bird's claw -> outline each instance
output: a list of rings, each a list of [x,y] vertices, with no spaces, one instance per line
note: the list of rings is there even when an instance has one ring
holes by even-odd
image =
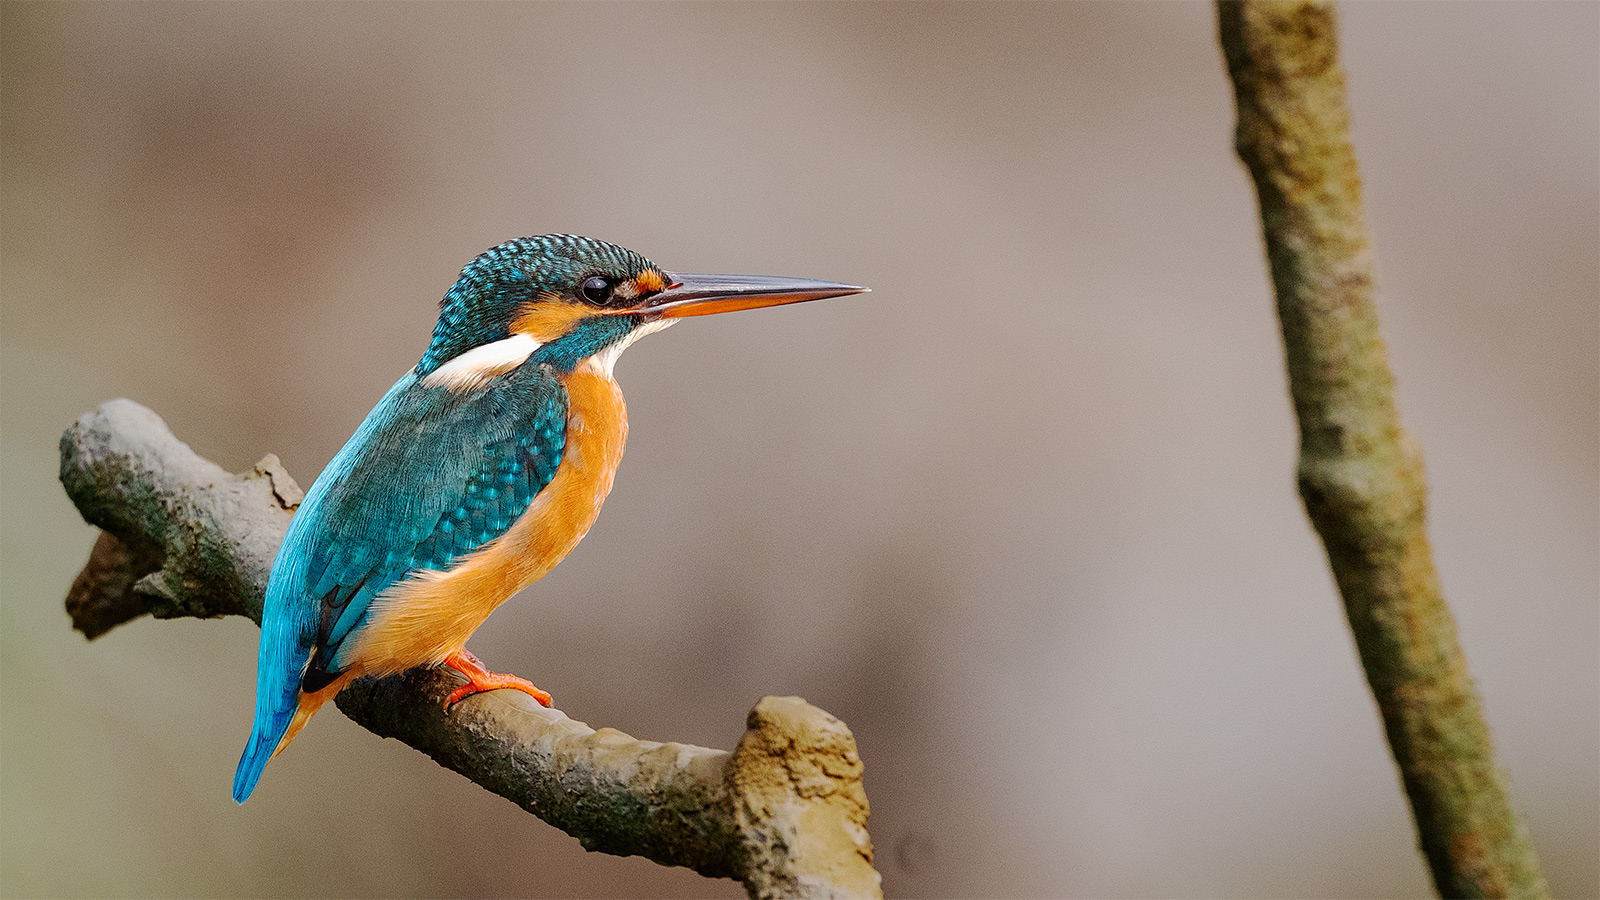
[[[527,680],[518,676],[489,672],[473,654],[463,649],[452,654],[444,660],[444,664],[463,674],[468,679],[468,683],[457,688],[444,700],[443,707],[447,712],[455,703],[478,692],[502,689],[513,689],[527,693],[543,706],[548,708],[553,705],[553,697]]]

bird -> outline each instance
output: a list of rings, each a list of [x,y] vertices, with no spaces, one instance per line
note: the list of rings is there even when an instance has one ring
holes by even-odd
[[[415,667],[447,666],[468,679],[443,701],[446,709],[473,693],[505,688],[523,691],[547,707],[552,697],[523,678],[489,671],[464,645],[495,608],[557,566],[590,530],[613,484],[627,434],[626,408],[612,368],[630,344],[683,318],[858,294],[867,287],[790,277],[672,273],[622,246],[576,235],[548,234],[510,240],[476,256],[444,295],[431,340],[419,362],[391,387],[305,493],[274,559],[263,604],[254,723],[234,777],[233,798],[241,805],[252,795],[269,760],[285,749],[320,707],[358,676],[391,674]]]

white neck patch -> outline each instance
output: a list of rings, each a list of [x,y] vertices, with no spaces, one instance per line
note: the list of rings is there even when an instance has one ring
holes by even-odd
[[[492,379],[521,365],[542,344],[527,334],[514,334],[510,337],[474,348],[450,360],[423,378],[422,384],[427,387],[444,387],[457,391],[471,390],[485,385]]]

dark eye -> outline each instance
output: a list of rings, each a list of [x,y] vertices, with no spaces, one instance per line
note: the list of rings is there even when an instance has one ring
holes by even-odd
[[[610,280],[600,276],[592,276],[583,282],[580,289],[583,297],[586,301],[598,305],[604,304],[611,298],[613,291],[613,285]]]

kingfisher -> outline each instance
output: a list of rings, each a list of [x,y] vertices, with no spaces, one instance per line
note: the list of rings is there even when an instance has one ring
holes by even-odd
[[[612,368],[631,343],[688,317],[851,295],[869,290],[855,285],[788,277],[670,273],[624,247],[576,235],[552,234],[516,239],[491,248],[466,265],[443,299],[431,342],[418,364],[391,387],[311,486],[294,515],[271,569],[262,615],[255,720],[233,782],[236,803],[249,799],[269,760],[285,749],[318,709],[357,676],[390,674],[421,666],[449,666],[468,680],[444,700],[445,709],[473,693],[498,689],[522,690],[548,708],[552,697],[523,678],[489,671],[464,645],[495,608],[557,566],[590,530],[613,483],[627,434],[626,408]]]

